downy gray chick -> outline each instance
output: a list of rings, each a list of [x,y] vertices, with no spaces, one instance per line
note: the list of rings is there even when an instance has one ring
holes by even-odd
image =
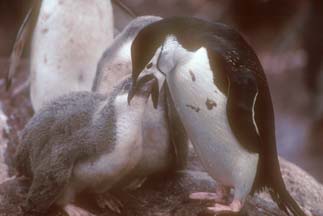
[[[83,190],[88,190],[98,193],[106,192],[134,169],[139,164],[144,152],[142,134],[142,120],[148,98],[156,84],[155,80],[150,81],[136,91],[135,99],[128,106],[127,98],[131,83],[130,78],[120,82],[108,98],[100,94],[88,92],[75,92],[59,98],[51,103],[44,106],[28,123],[22,132],[21,141],[16,157],[16,163],[18,174],[23,175],[31,179],[31,185],[23,209],[27,215],[43,215],[54,204],[62,207],[70,216],[92,215],[86,211],[72,204],[76,195]],[[152,158],[151,165],[159,158]],[[170,155],[166,149],[164,157]]]

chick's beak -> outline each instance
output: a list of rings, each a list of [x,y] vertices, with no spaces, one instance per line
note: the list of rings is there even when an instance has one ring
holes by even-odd
[[[144,92],[148,94],[147,96],[148,98],[150,94],[151,95],[154,108],[156,109],[158,105],[159,95],[159,90],[158,81],[156,77],[152,74],[149,74],[138,79],[140,80],[133,79],[133,81],[131,89],[129,90],[128,97],[128,103],[130,106],[130,103],[134,96],[139,93],[140,95],[140,91],[144,90]]]
[[[130,105],[130,103],[135,94],[136,86],[137,83],[136,80],[133,79],[132,84],[132,86],[128,93],[128,99],[127,97],[128,105]]]

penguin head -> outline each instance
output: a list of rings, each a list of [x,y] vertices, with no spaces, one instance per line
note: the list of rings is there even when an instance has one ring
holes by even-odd
[[[130,51],[131,45],[136,36],[144,27],[153,23],[154,22],[161,20],[161,17],[153,16],[140,16],[131,21],[125,28],[118,36],[116,40],[116,42],[117,42],[115,46],[120,46],[121,44],[121,51],[118,52],[124,52],[127,57],[130,58]],[[119,45],[120,41],[122,43]]]
[[[141,72],[137,79],[132,79],[132,85],[129,91],[128,96],[128,103],[130,104],[131,99],[137,94],[138,94],[138,91],[145,91],[149,90],[149,86],[150,87],[153,105],[156,109],[158,104],[159,98],[160,86],[162,86],[164,76],[163,76],[159,73],[155,70],[157,70],[155,62],[156,62],[156,58],[157,57],[153,58],[151,62],[146,65],[146,66]],[[146,82],[151,82],[147,86]]]
[[[188,17],[171,17],[154,22],[144,27],[136,36],[131,47],[131,54],[133,70],[133,78],[138,78],[139,75],[155,55],[162,56],[176,49],[181,47],[184,51],[191,52],[195,51],[201,47],[202,41],[205,41],[205,36],[210,30],[211,23],[196,18]],[[158,62],[162,59],[157,58]],[[161,62],[158,66],[161,66]]]
[[[137,84],[141,83],[141,79],[148,75],[152,75],[158,80],[158,89],[160,90],[168,76],[175,69],[177,65],[185,61],[189,60],[194,51],[201,47],[200,42],[201,38],[201,34],[197,34],[201,28],[205,28],[204,21],[195,18],[181,17],[174,17],[172,18],[167,18],[153,23],[143,28],[137,35],[131,46],[132,70],[133,88],[135,89]],[[158,101],[158,94],[155,94],[155,100]],[[129,102],[132,94],[129,94]]]

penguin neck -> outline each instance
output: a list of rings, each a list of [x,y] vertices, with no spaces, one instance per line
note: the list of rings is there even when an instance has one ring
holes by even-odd
[[[172,72],[177,65],[182,65],[189,61],[194,53],[185,49],[178,41],[175,35],[170,35],[168,36],[167,36],[162,46],[156,52],[155,56],[157,56],[157,61],[158,69],[164,73],[164,74],[168,74]]]
[[[141,119],[142,113],[143,115],[145,104],[146,106],[147,99],[142,96],[138,95],[135,95],[132,99],[130,104],[128,104],[128,94],[123,94],[117,96],[114,101],[113,104],[117,112],[123,113],[127,113],[127,115],[131,115],[131,118],[135,120],[136,119]]]
[[[113,127],[117,121],[122,121],[129,122],[129,125],[133,125],[134,122],[137,127],[133,129],[142,128],[140,126],[143,113],[144,113],[144,107],[147,101],[148,100],[140,96],[135,96],[129,105],[127,100],[128,94],[114,94],[114,91],[107,100],[101,102],[97,109],[92,118],[92,123],[98,127],[100,132],[105,133]]]
[[[176,66],[166,76],[166,80],[169,87],[172,98],[175,104],[176,109],[183,120],[188,120],[186,114],[190,115],[191,111],[192,112],[199,115],[204,115],[207,119],[207,115],[211,114],[205,105],[207,98],[212,98],[214,93],[220,98],[215,102],[227,103],[221,100],[225,98],[216,88],[213,83],[213,74],[209,64],[207,53],[206,49],[202,47],[198,50],[189,54],[190,58],[185,61],[177,62]],[[203,97],[204,102],[199,101]]]
[[[132,63],[128,60],[131,59],[131,45],[133,41],[134,38],[127,38],[125,42],[119,42],[122,43],[118,51],[118,55],[117,53],[118,58],[122,60],[122,61],[126,61],[130,63],[128,64]]]
[[[213,80],[213,74],[210,65],[206,48],[202,47],[195,51],[194,52],[186,50],[181,47],[176,50],[171,63],[169,67],[171,68],[169,72],[165,73],[166,75],[166,79],[171,88],[176,87],[176,83],[178,83],[182,78],[185,83],[189,79],[193,85],[197,80],[197,75],[203,78],[203,80],[208,81],[208,79]],[[164,60],[168,60],[171,56],[166,56]]]
[[[208,92],[212,88],[211,94],[215,93],[224,98],[224,96],[213,83],[213,74],[209,61],[206,48],[202,47],[194,52],[185,51],[187,56],[185,60],[181,59],[178,62],[176,58],[176,65],[166,76],[166,80],[168,84],[171,91],[171,94],[175,103],[182,104],[181,100],[182,102],[186,98],[185,100],[192,100],[191,102],[198,98],[202,96],[200,91]]]

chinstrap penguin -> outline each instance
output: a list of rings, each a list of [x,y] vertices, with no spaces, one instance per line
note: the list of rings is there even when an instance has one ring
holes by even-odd
[[[18,59],[22,53],[24,44],[27,39],[27,34],[32,34],[30,61],[30,95],[33,108],[36,113],[44,103],[64,94],[74,91],[86,91],[91,90],[96,71],[97,64],[104,50],[109,46],[113,39],[113,18],[111,0],[78,1],[72,0],[36,0],[32,8],[28,13],[19,33],[17,39],[11,58],[11,65],[8,76],[7,84],[9,85],[14,75],[18,63]]]
[[[221,184],[234,188],[233,202],[224,204],[217,203],[209,209],[217,213],[228,212],[240,212],[248,195],[258,191],[268,190],[275,202],[289,215],[305,216],[305,214],[288,192],[285,187],[280,170],[276,147],[273,106],[266,78],[260,63],[252,48],[247,44],[240,34],[224,24],[207,22],[196,18],[178,17],[173,17],[156,22],[144,28],[137,36],[132,45],[133,86],[137,87],[146,76],[152,76],[143,69],[151,64],[157,67],[152,71],[160,86],[166,81],[176,108],[189,138],[209,174]],[[209,198],[209,193],[196,193],[191,195],[192,198]],[[135,92],[131,90],[128,96],[129,103]],[[215,195],[219,202],[224,201]]]
[[[145,115],[145,106],[151,93],[156,94],[156,83],[154,79],[148,80],[136,91],[133,103],[129,106],[127,100],[128,92],[131,87],[131,79],[129,78],[120,82],[108,98],[101,94],[88,92],[77,92],[62,96],[43,107],[28,123],[22,132],[21,141],[16,154],[16,167],[19,176],[25,176],[30,179],[31,185],[22,209],[28,215],[44,215],[49,208],[54,204],[62,207],[70,216],[83,215],[93,215],[71,203],[79,192],[85,190],[100,194],[105,192],[121,182],[130,185],[129,175],[134,182],[138,179],[144,179],[147,175],[162,171],[172,165],[171,153],[172,149],[169,145],[155,146],[155,151],[151,150],[156,143],[151,142],[144,146],[142,135],[143,130],[142,123],[143,115]]]

